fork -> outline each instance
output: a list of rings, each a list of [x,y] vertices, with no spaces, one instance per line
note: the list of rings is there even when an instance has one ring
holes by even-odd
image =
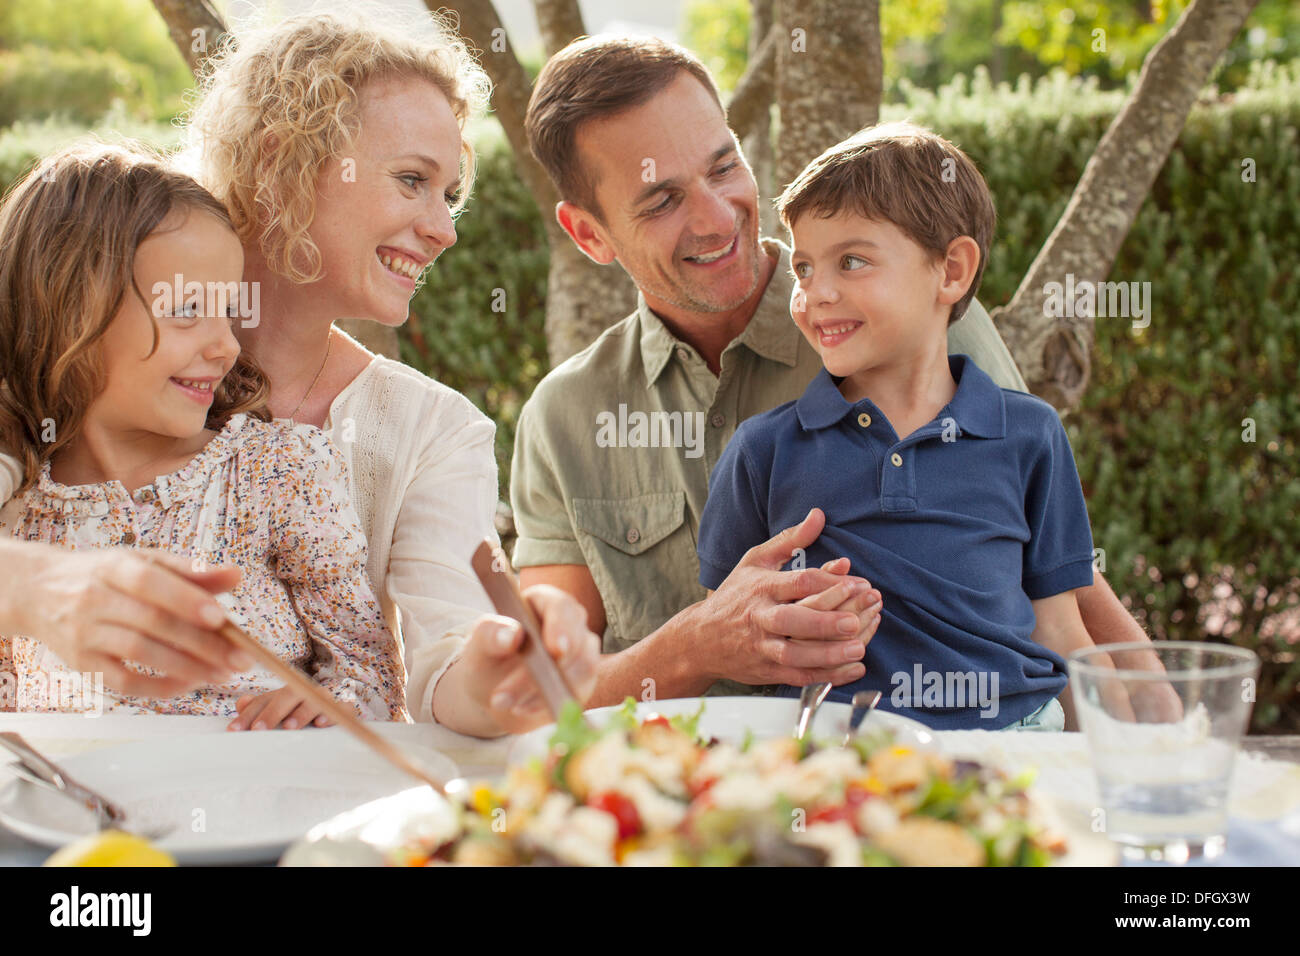
[[[16,776],[28,782],[60,794],[76,801],[95,813],[97,830],[114,829],[135,834],[152,840],[171,832],[176,825],[170,824],[143,829],[130,826],[126,812],[120,806],[97,792],[75,781],[57,765],[34,749],[17,733],[3,731],[0,735],[0,744],[18,757],[18,762],[10,767]]]

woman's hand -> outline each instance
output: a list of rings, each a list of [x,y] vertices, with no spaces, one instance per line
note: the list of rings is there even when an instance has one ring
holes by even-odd
[[[290,688],[284,687],[277,690],[257,695],[246,695],[239,698],[236,704],[238,715],[226,728],[231,731],[273,729],[279,727],[286,729],[304,728],[313,725],[323,727],[332,723],[318,706],[308,701]]]
[[[484,615],[475,624],[462,656],[446,673],[435,691],[433,708],[436,720],[460,732],[483,736],[524,732],[553,719],[522,657],[523,629],[515,620],[497,615]],[[587,628],[586,612],[582,605],[567,593],[547,585],[536,585],[522,591],[541,624],[543,642],[580,702],[585,703],[595,689],[600,653],[600,640]]]
[[[7,632],[28,635],[43,642],[74,670],[103,674],[104,684],[121,694],[168,698],[205,684],[224,682],[234,672],[251,667],[253,662],[216,631],[226,614],[212,595],[232,589],[240,579],[239,569],[225,565],[197,571],[189,559],[161,552],[118,548],[79,552],[25,542],[6,542],[0,553],[0,570],[5,576],[0,626]],[[151,677],[125,665],[127,660],[164,673]]]

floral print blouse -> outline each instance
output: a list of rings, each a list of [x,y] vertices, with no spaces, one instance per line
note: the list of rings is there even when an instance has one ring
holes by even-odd
[[[118,481],[70,487],[53,481],[47,463],[36,485],[0,510],[0,528],[16,537],[78,549],[117,546],[161,550],[210,564],[234,564],[243,571],[236,589],[217,598],[240,626],[280,657],[302,669],[338,699],[354,706],[365,719],[407,721],[402,658],[366,574],[366,540],[349,497],[345,461],[321,430],[282,419],[267,424],[238,413],[185,467],[131,493]],[[15,674],[17,711],[90,710],[85,694],[75,691],[93,675],[77,675],[41,642],[19,636],[0,636],[0,675]],[[115,712],[235,716],[239,697],[276,690],[283,682],[257,665],[226,682],[167,699],[150,699],[103,692],[102,709]]]

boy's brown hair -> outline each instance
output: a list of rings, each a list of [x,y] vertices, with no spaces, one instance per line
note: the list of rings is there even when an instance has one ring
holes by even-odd
[[[682,70],[688,72],[703,84],[723,111],[720,95],[709,71],[693,54],[681,47],[653,37],[596,37],[580,37],[552,56],[540,72],[531,95],[524,124],[531,152],[552,180],[561,198],[586,210],[604,224],[604,215],[597,202],[595,178],[581,164],[575,136],[582,123],[616,114],[646,103],[674,81]]]
[[[779,217],[788,230],[801,216],[811,213],[826,219],[846,210],[867,219],[890,222],[934,256],[943,259],[951,242],[959,236],[970,236],[979,246],[980,260],[968,291],[950,310],[949,325],[960,319],[976,294],[986,264],[996,218],[993,201],[985,181],[973,162],[955,145],[931,131],[906,121],[867,128],[824,152],[811,162],[775,201]]]
[[[175,170],[144,147],[125,147],[90,141],[63,149],[36,166],[0,204],[0,444],[23,463],[22,492],[37,480],[44,464],[78,435],[91,402],[104,388],[104,375],[98,345],[128,295],[133,294],[154,314],[133,276],[136,249],[173,211],[198,210],[231,225],[223,205],[191,178]],[[238,411],[268,420],[266,380],[251,359],[242,354],[216,390],[206,424],[217,429]]]

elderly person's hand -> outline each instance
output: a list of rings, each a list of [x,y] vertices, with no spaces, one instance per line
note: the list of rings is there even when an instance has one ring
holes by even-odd
[[[484,736],[523,732],[553,720],[522,656],[524,631],[517,621],[498,615],[485,615],[477,620],[460,659],[447,671],[434,693],[434,719],[461,732]],[[600,639],[588,629],[586,610],[573,597],[553,586],[537,585],[522,591],[541,624],[543,642],[580,702],[585,703],[595,689],[600,652]]]
[[[158,552],[120,548],[79,551],[25,544],[21,555],[28,573],[5,582],[6,629],[40,640],[74,670],[103,673],[104,685],[126,695],[167,698],[209,683],[218,683],[253,664],[215,630],[225,619],[225,612],[212,596],[236,586],[241,574],[235,567],[194,568],[189,559]],[[159,676],[146,675],[126,665],[128,660],[163,673]]]

